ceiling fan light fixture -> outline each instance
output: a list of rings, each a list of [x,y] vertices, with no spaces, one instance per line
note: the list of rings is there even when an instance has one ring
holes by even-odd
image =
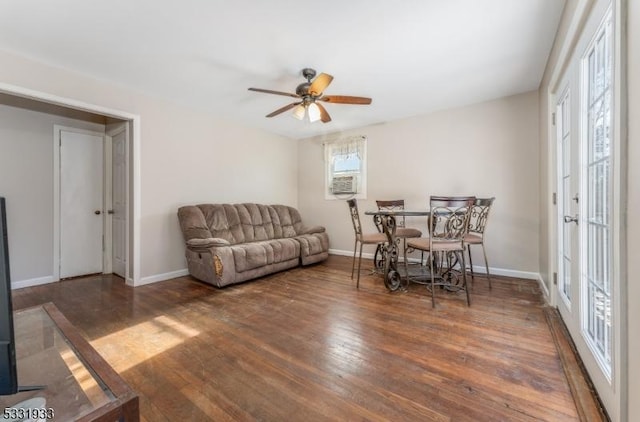
[[[303,104],[299,104],[299,105],[295,107],[293,111],[292,116],[299,120],[303,120],[305,116],[306,109],[304,105]]]
[[[308,105],[308,113],[309,121],[311,122],[315,122],[321,119],[321,113],[319,108],[317,104],[313,103],[312,103]]]
[[[328,86],[333,81],[333,76],[323,73],[316,76],[316,70],[309,68],[305,68],[301,72],[307,81],[298,85],[296,89],[296,94],[292,93],[267,89],[255,88],[249,88],[250,91],[286,96],[296,98],[297,102],[290,103],[266,115],[267,118],[271,118],[287,111],[293,109],[292,116],[299,120],[305,120],[306,116],[310,122],[315,122],[319,120],[325,123],[331,122],[332,119],[322,103],[315,103],[319,101],[330,103],[353,104],[371,104],[371,98],[340,95],[324,95],[323,93]]]

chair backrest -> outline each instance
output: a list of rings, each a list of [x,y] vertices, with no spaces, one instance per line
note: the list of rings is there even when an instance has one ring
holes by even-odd
[[[496,197],[492,197],[490,198],[476,198],[470,214],[469,221],[469,232],[483,235],[486,228],[489,213],[492,205]]]
[[[472,196],[459,197],[439,196],[430,196],[430,214],[429,218],[430,238],[432,239],[458,241],[462,241],[469,228],[469,220],[470,212],[476,198]]]
[[[358,208],[356,199],[349,199],[347,201],[350,211],[352,221],[356,237],[358,240],[362,234],[362,227],[360,221]]]
[[[376,200],[376,204],[379,211],[397,211],[404,210],[405,203],[403,199],[399,200]],[[396,218],[396,227],[405,227],[405,217],[404,216]],[[379,219],[374,219],[376,226],[381,233],[382,231],[382,227]]]

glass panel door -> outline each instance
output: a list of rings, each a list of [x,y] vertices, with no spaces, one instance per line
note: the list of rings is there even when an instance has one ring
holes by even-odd
[[[621,210],[619,204],[620,165],[616,153],[620,140],[616,129],[619,118],[614,112],[617,106],[615,75],[616,64],[614,51],[616,36],[613,14],[615,5],[608,0],[596,0],[564,73],[557,86],[556,107],[556,130],[557,241],[557,285],[553,290],[553,301],[564,321],[589,376],[605,408],[612,420],[624,420],[624,376],[621,372],[620,299],[618,272],[619,261],[613,251],[619,251],[619,229]]]
[[[558,222],[559,233],[558,240],[558,281],[557,285],[559,296],[566,307],[566,312],[570,312],[572,295],[571,290],[572,265],[575,261],[572,256],[572,243],[578,241],[575,237],[575,229],[570,220],[574,212],[571,196],[571,192],[576,192],[577,187],[573,185],[572,170],[575,166],[572,162],[570,92],[570,88],[566,86],[556,109],[556,119],[558,147]]]

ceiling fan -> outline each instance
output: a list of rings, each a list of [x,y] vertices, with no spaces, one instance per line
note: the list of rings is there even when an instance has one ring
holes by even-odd
[[[316,70],[309,68],[304,68],[301,75],[308,80],[297,86],[295,94],[291,93],[257,88],[247,88],[251,91],[287,96],[298,99],[298,101],[289,104],[270,113],[266,117],[273,117],[293,108],[293,116],[301,120],[307,115],[311,122],[321,120],[324,124],[332,120],[325,108],[320,102],[347,104],[367,105],[372,103],[371,98],[339,95],[323,95],[324,91],[333,80],[333,76],[325,73],[320,73],[316,78]]]

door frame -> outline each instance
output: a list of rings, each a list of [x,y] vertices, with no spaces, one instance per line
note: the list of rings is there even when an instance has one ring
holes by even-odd
[[[140,267],[141,197],[140,193],[141,183],[140,167],[141,157],[141,117],[135,114],[98,105],[83,102],[77,100],[6,83],[0,81],[0,93],[7,94],[73,109],[89,112],[111,118],[127,121],[130,126],[129,171],[130,177],[127,183],[130,190],[128,209],[131,217],[127,222],[128,243],[127,247],[129,251],[125,282],[131,286],[141,285]]]
[[[627,138],[626,123],[627,119],[626,50],[626,17],[627,0],[610,0],[613,12],[614,31],[613,51],[615,65],[613,70],[614,86],[614,98],[612,108],[615,112],[613,124],[613,145],[612,164],[617,170],[612,174],[613,182],[612,196],[617,208],[612,229],[612,276],[616,281],[613,301],[615,326],[612,335],[614,344],[611,386],[616,393],[614,400],[613,409],[607,409],[609,416],[616,420],[626,420],[628,409],[628,355],[627,340],[628,326],[626,301],[628,277],[626,270],[626,225],[627,153]],[[550,77],[546,99],[546,103],[549,114],[555,113],[558,100],[563,93],[561,84],[573,57],[574,51],[584,34],[585,26],[592,12],[598,4],[599,0],[579,0],[568,29],[566,38],[561,46],[557,62]],[[551,276],[557,273],[559,265],[557,261],[559,232],[556,201],[549,201],[547,209],[548,228],[547,248],[549,284],[548,299],[550,305],[556,308],[561,300]],[[557,147],[557,129],[550,118],[547,125],[547,189],[556,199],[558,154]],[[581,297],[572,299],[582,301]]]
[[[62,219],[60,198],[61,192],[60,180],[61,172],[61,132],[63,131],[94,136],[102,138],[102,161],[103,165],[102,184],[101,188],[103,208],[106,208],[107,200],[106,178],[105,177],[107,169],[105,165],[107,156],[106,158],[105,150],[107,142],[105,133],[101,132],[54,124],[53,149],[53,273],[52,271],[54,281],[60,281],[61,239],[61,217]],[[106,222],[106,213],[102,210],[102,229],[103,237],[102,262],[102,273],[109,269],[105,268],[106,246],[111,244],[111,235],[105,232]]]

